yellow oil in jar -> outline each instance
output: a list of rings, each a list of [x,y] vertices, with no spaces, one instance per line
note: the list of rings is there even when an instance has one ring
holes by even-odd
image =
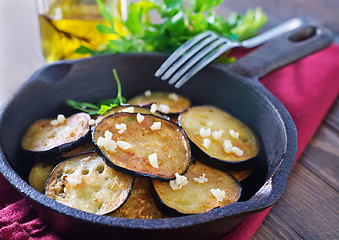
[[[94,50],[98,50],[101,45],[108,43],[109,39],[114,39],[118,37],[113,34],[102,34],[97,31],[96,26],[100,23],[106,24],[99,12],[98,8],[96,4],[91,4],[92,6],[85,5],[83,6],[79,5],[75,7],[74,6],[67,8],[63,5],[63,9],[56,7],[46,14],[40,14],[39,18],[41,39],[42,51],[47,62],[51,62],[66,59],[73,59],[87,57],[88,55],[79,54],[74,51],[82,45]],[[115,24],[115,30],[119,33],[119,25]],[[55,17],[56,13],[62,13],[62,17]]]

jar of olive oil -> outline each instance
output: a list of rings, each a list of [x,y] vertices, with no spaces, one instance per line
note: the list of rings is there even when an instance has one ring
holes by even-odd
[[[74,51],[82,45],[94,50],[98,50],[103,44],[108,43],[109,40],[118,37],[113,34],[102,34],[97,31],[96,26],[100,23],[106,24],[101,14],[96,0],[36,0],[38,8],[41,39],[42,51],[43,55],[47,62],[51,62],[66,59],[74,59],[89,56],[87,55],[79,54]],[[126,4],[125,0],[105,0],[104,2],[115,19],[123,19],[126,12]],[[114,24],[116,32],[122,31],[118,20]]]

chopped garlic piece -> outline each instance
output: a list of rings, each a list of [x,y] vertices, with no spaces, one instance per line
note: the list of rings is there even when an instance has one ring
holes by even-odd
[[[233,146],[230,140],[225,140],[223,143],[223,148],[226,153],[228,153],[232,152],[232,148]]]
[[[130,143],[123,141],[118,140],[117,142],[117,146],[122,149],[125,150],[126,150],[132,147],[132,145]]]
[[[60,124],[63,124],[64,123],[66,119],[64,115],[62,114],[58,114],[56,119],[52,120],[51,120],[50,124],[54,126],[56,126]]]
[[[117,132],[120,134],[124,133],[125,130],[127,130],[126,124],[122,123],[120,124],[116,124],[115,128],[116,126],[116,129],[120,130]]]
[[[211,134],[211,129],[210,128],[206,129],[205,128],[201,128],[199,131],[200,136],[204,138],[209,137]]]
[[[232,128],[229,132],[231,136],[235,139],[238,139],[239,137],[239,132],[235,132]]]
[[[221,139],[222,135],[224,132],[225,131],[221,129],[218,131],[214,131],[212,132],[212,136],[214,140],[218,140]]]
[[[168,97],[173,100],[176,101],[178,101],[179,98],[177,94],[173,93],[171,93],[171,95],[170,93]]]
[[[90,127],[91,126],[94,126],[96,123],[97,122],[93,119],[92,118],[89,122]]]
[[[244,153],[242,150],[237,147],[232,147],[232,151],[235,155],[239,156],[243,156],[243,152]]]
[[[201,177],[200,175],[198,178],[193,178],[194,181],[202,184],[203,183],[208,182],[208,178],[207,180],[206,175],[204,172]]]
[[[57,120],[60,124],[64,123],[66,118],[65,117],[63,114],[59,114],[58,113]]]
[[[56,126],[60,124],[59,123],[57,120],[51,120],[50,123],[52,126]]]
[[[157,110],[157,105],[154,103],[153,103],[150,108],[150,112],[153,113],[155,113]]]
[[[170,110],[169,106],[168,106],[164,104],[160,104],[158,108],[158,110],[164,113],[168,113]]]
[[[148,156],[149,161],[152,166],[153,167],[158,169],[158,163],[157,154],[155,153],[152,154]]]
[[[97,145],[104,148],[108,151],[110,152],[114,152],[117,146],[117,145],[114,140],[111,139],[113,135],[110,131],[106,130],[104,135],[106,136],[104,137],[99,137],[97,141]]]
[[[144,119],[145,117],[139,113],[137,113],[137,120],[140,124]]]
[[[145,97],[146,96],[150,96],[151,95],[151,91],[149,90],[148,90],[144,92]]]
[[[152,130],[157,130],[161,129],[161,122],[154,122],[150,128]]]
[[[210,190],[211,192],[217,200],[219,202],[223,201],[223,200],[226,196],[225,191],[223,191],[218,188],[219,189],[212,189]]]
[[[210,121],[205,124],[208,126],[212,126],[214,123],[211,121]]]
[[[132,113],[134,113],[134,107],[129,107],[122,109],[121,112]]]
[[[181,189],[184,185],[188,184],[187,177],[180,175],[177,173],[175,173],[176,179],[170,181],[170,185],[172,189],[173,190],[177,190]]]
[[[77,173],[72,173],[74,174],[70,174],[67,178],[67,182],[73,187],[75,187],[77,185],[82,183],[82,177],[81,175]]]
[[[207,149],[208,149],[211,142],[208,138],[204,138],[206,139],[203,139],[203,141],[202,145]]]

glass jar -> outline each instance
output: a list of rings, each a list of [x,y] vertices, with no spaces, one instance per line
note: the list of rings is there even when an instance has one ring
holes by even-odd
[[[47,62],[51,62],[64,59],[73,59],[89,56],[76,53],[75,50],[82,45],[94,50],[99,50],[100,46],[117,37],[113,34],[99,34],[95,26],[101,23],[106,24],[101,14],[96,0],[36,0],[38,9],[42,51],[43,55]],[[125,17],[126,11],[126,4],[125,0],[105,0],[104,2],[114,17],[121,19]],[[120,32],[121,26],[117,20],[114,24],[116,32]]]

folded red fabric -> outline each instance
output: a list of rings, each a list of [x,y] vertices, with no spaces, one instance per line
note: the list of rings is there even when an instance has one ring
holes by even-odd
[[[338,77],[339,71],[339,45],[333,43],[331,46],[321,51],[311,55],[295,63],[268,75],[261,80],[264,86],[283,103],[291,115],[295,123],[298,134],[298,150],[295,165],[308,143],[316,131],[332,104],[338,96],[339,92],[339,81]],[[270,207],[268,209],[248,217],[236,228],[222,240],[244,240],[251,239],[254,234],[270,210]]]
[[[282,69],[277,71],[262,79],[261,82],[286,106],[295,122],[298,133],[298,147],[297,160],[312,137],[330,107],[339,94],[339,83],[338,79],[339,69],[339,46],[333,43],[330,47]],[[23,197],[0,175],[0,240],[21,240],[28,239],[32,240],[36,239],[53,240],[61,239],[47,226],[38,217],[35,211]],[[223,240],[246,240],[252,237],[268,213],[270,209],[266,210],[248,217],[236,228],[226,236]]]

